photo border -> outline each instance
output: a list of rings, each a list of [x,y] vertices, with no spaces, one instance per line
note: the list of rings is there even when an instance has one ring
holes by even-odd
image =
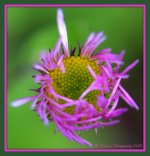
[[[144,4],[4,4],[4,152],[146,152],[146,5]],[[8,149],[7,146],[7,8],[9,8],[10,7],[36,7],[34,8],[41,7],[49,7],[53,8],[60,7],[75,7],[73,8],[80,7],[112,7],[110,8],[117,7],[133,7],[137,8],[138,7],[143,8],[143,149]]]

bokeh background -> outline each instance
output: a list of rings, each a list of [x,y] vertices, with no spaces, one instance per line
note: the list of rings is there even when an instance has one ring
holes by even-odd
[[[29,103],[17,108],[13,108],[10,106],[10,102],[23,97],[34,95],[34,93],[28,89],[39,87],[33,82],[32,75],[36,73],[32,68],[32,65],[36,62],[40,60],[39,53],[43,50],[48,51],[50,47],[52,50],[59,36],[57,29],[56,16],[57,8],[17,8],[13,7],[8,9],[7,13],[8,29],[8,94],[7,117],[7,148],[12,149],[17,149],[22,148],[27,149],[35,149],[42,148],[40,149],[71,148],[90,148],[86,146],[77,144],[76,142],[71,142],[59,132],[54,133],[55,128],[55,124],[51,122],[49,126],[44,126],[44,125],[35,112],[30,109],[31,103]],[[81,136],[94,144],[93,148],[112,148],[116,145],[140,145],[136,148],[142,148],[143,138],[143,124],[142,120],[143,102],[143,92],[142,94],[143,81],[142,77],[143,73],[143,46],[142,41],[143,31],[142,23],[143,17],[142,8],[63,8],[68,34],[69,42],[69,46],[77,47],[77,42],[80,41],[82,45],[91,31],[98,32],[103,30],[108,39],[98,47],[96,51],[106,47],[112,48],[112,52],[119,53],[123,48],[126,52],[124,59],[125,63],[124,69],[129,64],[136,59],[140,60],[139,64],[130,72],[130,78],[125,81],[121,80],[123,85],[134,99],[137,103],[140,109],[138,112],[130,107],[128,112],[119,118],[122,122],[120,124],[110,127],[100,128],[96,137],[94,129],[87,132],[83,132]],[[120,100],[120,106],[124,107],[128,105],[124,101]]]

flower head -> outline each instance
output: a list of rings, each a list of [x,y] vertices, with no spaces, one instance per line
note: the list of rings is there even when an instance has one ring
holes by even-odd
[[[135,61],[120,73],[120,68],[123,64],[124,50],[119,54],[113,54],[109,48],[102,49],[97,54],[93,54],[94,50],[106,39],[102,31],[96,34],[92,32],[88,37],[84,45],[78,47],[79,49],[77,53],[75,49],[68,50],[68,40],[66,27],[62,10],[58,8],[57,17],[58,28],[60,36],[54,49],[48,53],[44,52],[41,53],[41,63],[36,64],[32,67],[40,73],[34,76],[34,78],[36,83],[40,84],[40,88],[32,90],[38,94],[29,97],[17,100],[11,103],[14,108],[33,100],[32,109],[36,110],[40,117],[46,125],[53,121],[56,125],[59,131],[70,140],[75,141],[81,144],[92,145],[90,143],[79,136],[76,132],[92,129],[98,130],[97,129],[104,126],[110,126],[118,123],[120,120],[112,120],[113,118],[121,115],[127,111],[127,108],[117,108],[119,102],[119,98],[122,98],[130,106],[138,110],[138,106],[121,85],[121,80],[128,78],[127,72],[137,64],[138,60]]]

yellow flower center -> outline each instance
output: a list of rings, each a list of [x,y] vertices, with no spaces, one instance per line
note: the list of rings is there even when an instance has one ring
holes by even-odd
[[[96,74],[100,74],[100,70],[98,65],[95,61],[91,61],[87,58],[83,58],[79,56],[72,56],[64,59],[63,62],[65,69],[65,73],[62,73],[61,69],[59,67],[49,72],[49,74],[52,80],[51,84],[55,91],[57,93],[66,97],[77,100],[81,95],[90,85],[93,81],[94,80],[89,71],[87,67],[88,65],[91,66],[91,67]],[[85,99],[90,103],[97,109],[99,109],[96,105],[97,97],[100,93],[99,89],[98,90],[92,91],[85,96]],[[74,110],[74,106],[69,106],[71,107],[67,107],[64,111],[70,114],[73,114]],[[58,103],[63,104],[64,102],[63,100],[59,100]]]

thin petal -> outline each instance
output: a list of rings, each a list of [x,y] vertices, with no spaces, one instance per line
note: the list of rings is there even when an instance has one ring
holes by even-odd
[[[73,132],[71,131],[70,130],[71,134],[71,135],[75,141],[79,142],[80,144],[84,144],[90,146],[92,146],[92,144],[84,139],[83,139]]]
[[[88,69],[91,74],[95,80],[97,77],[97,76],[91,67],[91,66],[88,65]]]
[[[110,117],[114,117],[112,118],[117,117],[125,113],[125,111],[126,113],[128,109],[126,108],[120,108],[116,110],[111,113]]]
[[[127,103],[132,107],[133,107],[138,110],[139,110],[139,109],[136,103],[126,91],[120,84],[119,87],[120,89],[124,95],[124,98],[128,100],[125,100],[129,102]]]
[[[41,94],[38,94],[34,100],[31,106],[31,109],[34,109],[39,98],[40,98]]]
[[[98,54],[102,54],[109,53],[111,52],[111,48],[106,48],[101,50],[97,53],[96,52],[96,56]]]
[[[89,35],[87,40],[86,41],[84,45],[84,48],[90,41],[91,43],[91,41],[93,38],[95,34],[94,33],[93,31],[92,33],[89,34],[91,35]]]
[[[33,77],[36,83],[40,83],[41,81],[45,79],[44,76],[40,75],[36,75]]]
[[[120,83],[121,79],[122,78],[119,78],[116,83],[110,97],[108,100],[108,102],[106,106],[106,109],[108,107],[112,100],[112,99],[116,92]]]
[[[119,99],[119,98],[120,97],[116,98],[115,102],[114,102],[112,107],[106,116],[109,116],[115,109],[118,103]]]
[[[116,120],[109,122],[105,123],[101,123],[101,126],[111,126],[115,124],[117,124],[121,121],[117,120]]]
[[[34,70],[35,69],[43,72],[49,74],[47,70],[39,64],[34,64],[36,65],[33,65]]]
[[[113,77],[112,73],[108,70],[109,69],[104,66],[101,66],[107,75],[111,78]]]
[[[35,99],[36,96],[29,96],[31,97],[22,98],[15,101],[11,102],[11,106],[16,107],[18,107],[22,105]]]
[[[92,32],[90,35],[86,43],[83,48],[81,54],[83,56],[90,57],[95,49],[97,48],[99,44],[103,42],[106,38],[106,36],[103,36],[103,32],[99,32],[99,34],[98,32],[95,36]]]
[[[58,9],[57,14],[57,23],[59,32],[62,39],[62,41],[65,52],[66,55],[69,56],[68,47],[68,42],[67,33],[66,26],[64,21],[64,17],[63,13],[61,9]]]
[[[122,73],[123,74],[125,74],[129,71],[135,66],[136,66],[139,61],[140,60],[137,60],[135,61],[126,68]]]
[[[44,62],[46,62],[47,55],[45,51],[42,51],[40,54],[41,60]]]
[[[78,121],[75,123],[80,124],[91,122],[94,122],[99,120],[103,117],[102,116],[98,116],[98,117],[87,120],[82,120],[84,121],[80,120],[82,121]]]
[[[53,54],[54,52],[54,58],[56,62],[57,60],[57,55],[60,50],[60,46],[62,41],[61,37],[60,37],[57,42],[54,49]]]
[[[59,66],[63,74],[64,72],[65,74],[65,69],[64,65],[62,61],[64,57],[64,55],[61,55],[61,56],[58,61],[57,66]]]
[[[81,52],[81,56],[84,56],[85,50],[85,49],[89,43],[89,41],[90,43],[93,38],[95,34],[94,33],[93,31],[92,34],[91,32],[87,39],[85,43]]]

